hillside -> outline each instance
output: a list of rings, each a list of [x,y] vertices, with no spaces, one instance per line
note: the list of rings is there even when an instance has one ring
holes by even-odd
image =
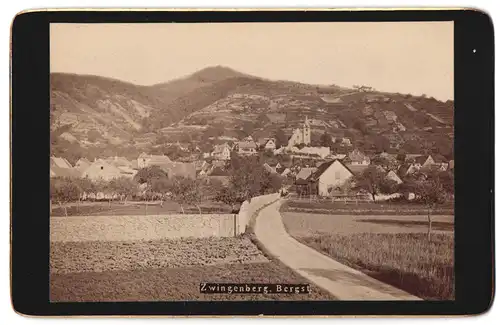
[[[350,137],[356,145],[366,150],[403,149],[408,152],[437,149],[444,154],[451,154],[453,134],[453,101],[442,102],[421,96],[354,90],[333,85],[325,86],[311,85],[287,81],[274,81],[248,75],[223,67],[218,66],[204,69],[189,76],[153,86],[139,86],[103,77],[66,74],[51,74],[51,107],[53,130],[53,153],[82,155],[89,151],[109,153],[125,150],[132,153],[151,150],[153,145],[163,142],[194,141],[206,144],[210,137],[224,135],[238,138],[245,135],[252,135],[256,138],[273,135],[279,128],[289,134],[308,117],[312,123],[313,139],[325,132],[335,137]]]

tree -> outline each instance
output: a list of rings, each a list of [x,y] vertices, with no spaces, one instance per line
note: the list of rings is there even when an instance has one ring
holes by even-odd
[[[395,158],[385,157],[379,155],[371,159],[371,164],[379,166],[387,170],[394,170],[397,168],[398,164],[397,160]]]
[[[288,138],[284,132],[280,127],[275,133],[274,136],[276,140],[276,146],[277,148],[284,147],[288,145]]]
[[[370,133],[368,129],[364,123],[361,120],[357,119],[356,119],[353,124],[353,128],[357,129],[358,130],[364,135],[366,135]]]
[[[174,177],[172,180],[172,193],[176,202],[180,204],[183,215],[185,212],[183,206],[186,205],[192,205],[196,206],[201,214],[201,210],[200,206],[202,199],[201,185],[199,180],[181,177]]]
[[[415,193],[418,199],[422,201],[426,206],[428,211],[427,215],[428,221],[428,240],[431,240],[432,225],[432,221],[431,214],[436,205],[440,204],[445,202],[446,196],[443,186],[440,181],[438,177],[434,177],[424,180],[415,182]]]
[[[152,166],[140,169],[134,177],[134,179],[138,184],[148,183],[148,185],[151,185],[152,180],[155,179],[168,178],[168,176],[165,171],[163,171],[160,167],[156,166]]]
[[[372,165],[367,168],[360,174],[356,175],[354,180],[356,185],[355,184],[355,188],[359,190],[364,190],[371,194],[373,201],[375,201],[375,195],[380,193],[389,194],[394,192],[396,188],[396,182],[392,180],[386,178],[385,172],[375,165]]]
[[[124,199],[124,204],[125,204],[129,196],[131,196],[137,193],[138,188],[137,183],[132,179],[125,177],[118,177],[120,178],[112,179],[110,182],[110,187],[114,193],[118,194],[120,197],[121,202],[123,197]]]
[[[326,132],[325,132],[321,135],[320,140],[320,142],[321,146],[326,147],[331,147],[333,143],[332,144],[332,139],[331,135],[330,135]]]
[[[246,157],[232,156],[227,166],[230,177],[228,188],[221,191],[217,196],[221,202],[241,203],[263,192],[263,185],[266,181],[265,180],[269,173],[260,162],[258,157]]]

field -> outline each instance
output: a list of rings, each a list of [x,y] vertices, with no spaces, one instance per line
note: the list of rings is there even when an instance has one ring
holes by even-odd
[[[417,203],[375,202],[334,202],[326,200],[315,201],[315,200],[310,201],[306,199],[289,201],[282,206],[281,211],[290,212],[317,213],[344,215],[348,214],[351,215],[427,215],[427,208],[423,205]],[[453,204],[449,203],[438,206],[433,210],[433,214],[440,215],[454,215],[454,209]]]
[[[182,210],[180,205],[174,201],[165,201],[161,207],[160,202],[133,202],[121,203],[113,202],[97,202],[73,203],[66,205],[66,208],[68,216],[103,215],[154,215],[177,214],[182,214]],[[201,214],[223,213],[231,213],[231,206],[218,202],[205,201],[200,206]],[[66,215],[64,207],[53,204],[51,216],[57,217]],[[194,206],[183,206],[185,214],[199,214],[198,208]]]
[[[265,257],[248,238],[243,236],[239,238],[220,238],[167,240],[144,242],[97,242],[75,243],[51,243],[51,253],[50,300],[58,302],[67,301],[150,301],[219,300],[335,300],[333,296],[311,284],[311,294],[203,294],[198,291],[201,282],[236,283],[308,283],[305,279],[298,275],[278,261]]]
[[[411,216],[378,215],[374,216],[313,214],[302,213],[282,212],[283,221],[288,232],[296,239],[306,245],[338,261],[361,271],[375,278],[411,293],[424,299],[433,300],[447,300],[454,299],[454,255],[453,216],[433,216],[433,233],[430,243],[427,239],[427,229],[426,216],[421,215]]]

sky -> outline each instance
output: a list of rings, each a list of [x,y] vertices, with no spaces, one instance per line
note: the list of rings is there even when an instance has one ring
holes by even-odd
[[[185,76],[207,67],[219,65],[226,66],[241,72],[269,79],[297,81],[314,84],[335,84],[340,86],[367,85],[381,91],[408,93],[419,95],[425,94],[441,100],[453,99],[453,55],[453,22],[327,22],[323,23],[224,23],[90,24],[51,24],[50,35],[51,72],[64,72],[105,76],[142,85],[152,85]]]

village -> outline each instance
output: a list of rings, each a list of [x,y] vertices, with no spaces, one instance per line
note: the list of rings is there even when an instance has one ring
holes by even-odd
[[[160,169],[171,179],[175,177],[179,178],[204,180],[208,183],[213,181],[227,185],[232,175],[226,166],[233,156],[244,157],[259,157],[259,161],[268,173],[281,177],[283,190],[299,197],[324,197],[343,200],[358,199],[368,193],[368,199],[377,200],[385,200],[406,195],[407,200],[415,199],[415,194],[408,191],[401,193],[399,186],[408,178],[420,178],[439,173],[451,173],[454,168],[454,160],[435,159],[432,155],[415,153],[401,154],[382,152],[370,155],[365,154],[359,149],[353,147],[349,138],[332,139],[332,143],[338,141],[347,153],[334,153],[329,146],[311,146],[311,123],[306,117],[301,127],[295,129],[284,146],[278,146],[275,137],[254,139],[248,136],[237,141],[226,141],[224,136],[219,137],[219,144],[214,144],[210,151],[204,152],[197,146],[191,150],[186,146],[175,144],[179,150],[187,153],[188,159],[172,160],[166,155],[156,155],[143,153],[133,160],[118,156],[101,158],[90,161],[83,156],[73,166],[66,158],[50,157],[50,178],[85,179],[95,182],[108,182],[118,179],[137,180],[137,174],[142,169],[155,167]],[[393,186],[373,190],[361,187],[362,191],[351,191],[356,187],[353,181],[373,169]],[[80,192],[79,200],[118,198],[119,194],[112,191],[104,191],[96,193]],[[146,182],[137,187],[138,192],[130,194],[140,197],[146,193],[151,185]]]

